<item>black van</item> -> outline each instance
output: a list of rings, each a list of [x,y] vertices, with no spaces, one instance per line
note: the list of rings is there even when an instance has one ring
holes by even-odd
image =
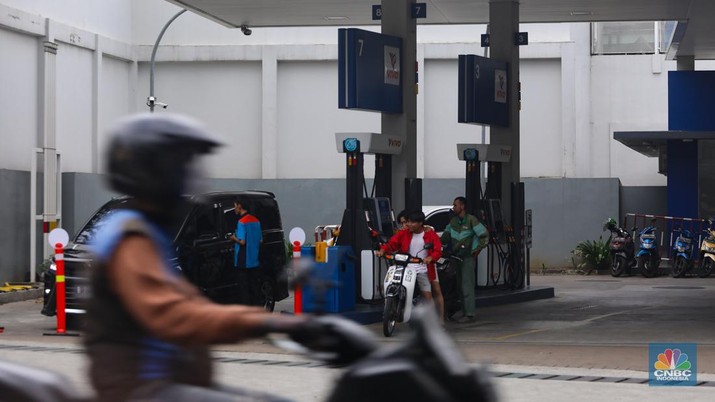
[[[200,289],[209,298],[216,302],[226,304],[237,303],[240,298],[238,287],[232,274],[234,243],[227,236],[235,232],[238,218],[234,211],[234,200],[239,198],[248,203],[250,213],[260,219],[263,235],[263,242],[259,251],[260,267],[262,271],[261,288],[262,305],[271,312],[276,302],[288,297],[287,277],[284,272],[287,260],[286,245],[277,201],[273,193],[260,191],[239,191],[235,192],[215,192],[190,197],[194,202],[188,203],[182,219],[172,231],[179,265],[186,278]],[[107,202],[93,215],[65,249],[66,307],[68,323],[84,312],[84,301],[90,297],[89,275],[92,268],[92,257],[89,251],[89,244],[105,222],[114,212],[123,208],[130,198],[122,197]],[[55,301],[54,292],[55,274],[54,265],[44,275],[45,294],[42,315],[55,315]]]

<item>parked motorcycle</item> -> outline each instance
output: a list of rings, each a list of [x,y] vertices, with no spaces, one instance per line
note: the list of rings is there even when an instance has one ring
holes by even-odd
[[[457,271],[463,259],[453,254],[448,252],[443,249],[442,257],[439,258],[436,263],[437,272],[444,301],[444,314],[446,319],[450,319],[453,315],[462,309],[462,303],[460,293],[459,284],[457,278]]]
[[[657,275],[659,266],[661,259],[656,237],[656,228],[652,225],[645,228],[639,233],[640,249],[636,257],[638,269],[641,274],[645,277],[651,278]]]
[[[397,323],[409,322],[414,302],[417,279],[417,268],[416,264],[422,264],[424,260],[406,253],[397,252],[392,254],[386,254],[385,258],[392,262],[388,269],[383,284],[385,291],[385,301],[383,315],[383,334],[387,337],[392,336]],[[432,245],[428,243],[424,246],[423,250],[427,250],[431,249]]]
[[[709,221],[708,229],[703,230],[707,236],[703,238],[700,248],[700,261],[697,272],[699,277],[704,278],[710,276],[715,265],[715,229],[713,229],[712,221]]]
[[[677,228],[672,232],[677,235],[673,244],[673,262],[671,274],[675,278],[683,277],[692,267],[693,263],[692,258],[692,252],[693,248],[692,241],[692,235],[690,231]]]
[[[609,245],[609,250],[611,258],[611,275],[617,277],[625,273],[631,275],[631,269],[636,265],[634,243],[631,234],[622,228],[618,226],[615,220],[611,218],[604,223],[604,230],[608,230],[612,233]],[[637,230],[633,227],[632,231]]]
[[[368,330],[355,331],[356,324],[334,317],[322,317],[334,323],[331,329],[318,349],[307,349],[308,356],[335,365],[348,365],[327,399],[328,402],[392,402],[402,400],[434,402],[491,402],[496,400],[494,389],[485,371],[467,364],[448,335],[440,326],[432,308],[415,308],[412,321],[414,330],[404,343],[379,347],[374,336]],[[57,373],[27,367],[13,363],[0,361],[0,399],[16,402],[87,402],[63,376]],[[317,345],[314,340],[307,343],[308,347]],[[366,350],[366,353],[355,354],[356,350]],[[280,342],[274,341],[278,346],[283,346]],[[237,396],[237,401],[244,400]]]

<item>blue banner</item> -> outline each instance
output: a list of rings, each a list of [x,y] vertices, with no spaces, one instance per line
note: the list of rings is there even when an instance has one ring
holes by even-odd
[[[343,28],[338,31],[339,35],[338,50],[339,82],[339,108],[346,109],[354,109],[390,113],[402,113],[402,42],[401,38],[353,28],[347,29]]]
[[[459,55],[458,98],[458,122],[500,126],[509,127],[508,85],[507,66],[506,62],[496,60],[475,55]]]

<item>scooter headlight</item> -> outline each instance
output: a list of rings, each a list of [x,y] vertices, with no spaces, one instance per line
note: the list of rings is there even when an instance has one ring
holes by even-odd
[[[652,249],[654,246],[654,244],[650,242],[645,242],[641,244],[644,249]]]
[[[405,262],[408,261],[409,257],[408,255],[404,254],[395,254],[394,257],[395,261],[401,262]]]
[[[706,244],[703,244],[702,250],[705,252],[711,253],[715,253],[715,246],[710,246]]]
[[[682,252],[681,253],[686,251],[686,248],[684,246],[680,245],[679,244],[676,248],[678,252]]]

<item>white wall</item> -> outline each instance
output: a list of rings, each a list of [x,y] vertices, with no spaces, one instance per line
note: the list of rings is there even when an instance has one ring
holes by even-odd
[[[335,132],[381,132],[381,118],[379,113],[359,111],[338,110],[338,78],[336,61],[292,61],[279,63],[278,78],[278,178],[345,178],[345,156],[336,151]],[[365,159],[365,177],[374,177],[374,159]]]
[[[190,115],[205,123],[208,127],[224,140],[226,145],[214,157],[210,158],[207,167],[212,177],[223,178],[261,178],[261,65],[256,62],[207,62],[187,63],[178,63],[157,63],[155,67],[155,95],[161,101],[169,104],[167,111]],[[143,105],[146,101],[149,85],[149,67],[146,62],[139,65],[139,77],[136,104]],[[156,108],[155,112],[162,113],[162,108]]]
[[[88,31],[94,32],[107,37],[126,42],[132,42],[132,3],[126,0],[2,0],[0,3],[7,6],[46,18],[50,18],[58,22]]]
[[[529,59],[523,61],[520,66],[520,74],[522,103],[520,121],[520,143],[521,149],[520,168],[522,177],[562,177],[562,167],[564,150],[562,140],[561,68],[559,59]]]
[[[0,145],[0,168],[29,171],[31,167],[31,158],[33,150],[37,143],[38,121],[38,42],[36,38],[11,31],[0,29],[0,94]]]
[[[107,138],[105,134],[108,127],[116,120],[121,117],[141,109],[142,105],[138,105],[134,96],[136,91],[132,91],[129,84],[133,82],[132,80],[134,65],[132,63],[109,57],[102,58],[102,66],[101,70],[102,84],[99,90],[98,150],[104,150],[107,142]],[[104,172],[104,166],[103,151],[98,152],[98,172]]]
[[[592,173],[595,177],[619,177],[623,186],[657,186],[666,184],[665,176],[658,174],[658,158],[648,158],[613,140],[613,131],[627,131],[668,130],[667,99],[667,71],[675,68],[674,62],[663,62],[663,55],[639,55],[615,56],[592,56],[591,61],[591,101],[592,131],[591,135]]]
[[[187,12],[170,27],[158,55],[155,96],[170,105],[169,111],[192,114],[226,139],[227,145],[208,165],[213,177],[258,178],[344,178],[343,157],[335,151],[334,133],[345,131],[380,131],[380,116],[375,113],[337,109],[336,28],[258,29],[249,37]],[[657,173],[657,159],[642,156],[611,139],[613,130],[661,130],[667,128],[667,71],[674,63],[663,62],[663,56],[589,56],[588,24],[532,25],[522,27],[530,32],[530,45],[521,49],[522,113],[522,177],[620,177],[624,185],[665,185],[665,178]],[[57,57],[57,138],[65,171],[91,172],[102,168],[100,150],[105,143],[104,128],[115,118],[136,111],[144,111],[148,87],[148,59],[159,29],[179,8],[162,0],[107,1],[104,7],[84,7],[73,1],[34,1],[0,0],[1,6],[13,6],[50,17],[60,45]],[[455,178],[463,176],[463,165],[456,159],[456,142],[481,142],[481,127],[456,123],[457,87],[456,54],[484,52],[477,39],[486,28],[482,25],[440,27],[419,27],[421,65],[418,122],[418,170],[427,178]],[[0,79],[9,90],[0,93],[0,128],[7,145],[0,149],[0,168],[29,170],[29,157],[37,136],[38,57],[41,31],[18,33],[0,28],[0,44],[14,56],[12,62],[0,61]],[[81,44],[69,45],[73,33],[80,29]],[[367,161],[366,177],[373,176],[372,160]],[[127,42],[113,41],[111,37],[123,37]]]
[[[93,71],[92,60],[93,52],[76,46],[59,43],[56,59],[57,78],[56,129],[56,146],[58,151],[62,153],[62,163],[64,171],[73,172],[92,172],[92,105],[95,100],[92,94],[92,83]]]
[[[455,178],[464,176],[465,164],[457,159],[456,143],[481,143],[482,134],[481,126],[457,123],[458,77],[458,67],[457,60],[429,60],[425,62],[424,73],[420,76],[422,92],[424,99],[424,170],[426,178]]]

